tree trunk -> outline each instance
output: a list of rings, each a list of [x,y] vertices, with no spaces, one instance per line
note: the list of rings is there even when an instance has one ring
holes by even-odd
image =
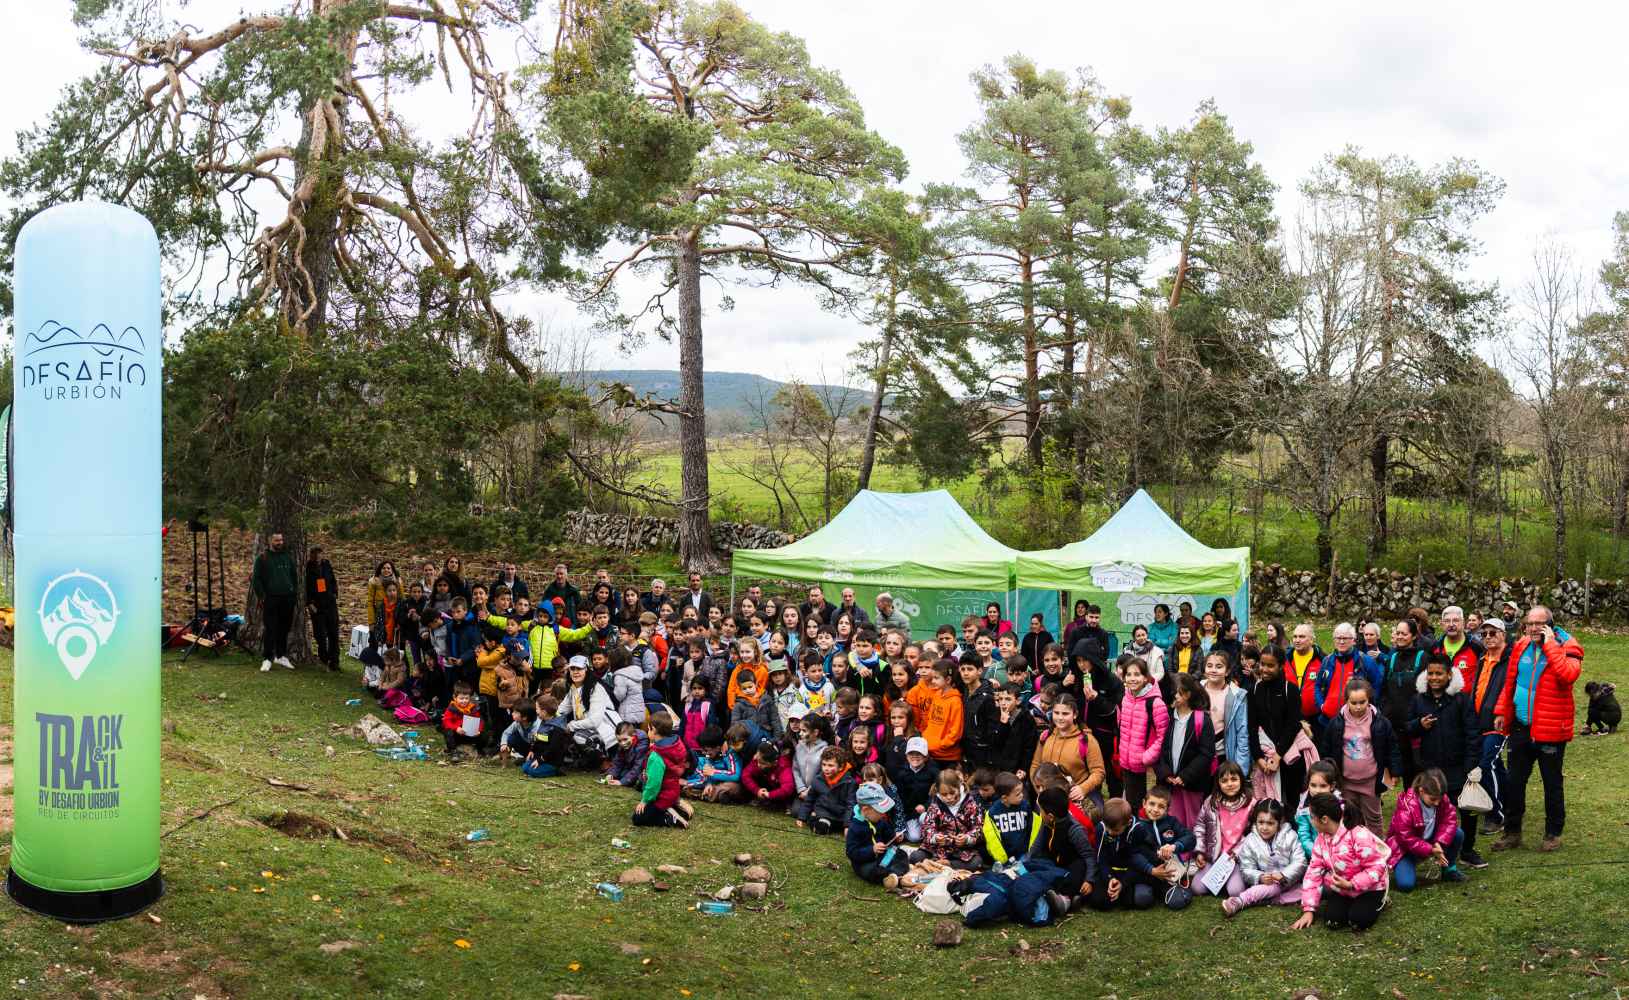
[[[1554,581],[1558,583],[1565,577],[1567,521],[1565,486],[1565,462],[1560,444],[1552,440],[1546,440],[1545,445],[1554,520],[1553,546]]]
[[[1316,548],[1318,567],[1319,571],[1328,572],[1332,567],[1333,557],[1332,534],[1332,514],[1320,510],[1317,514],[1317,523]]]
[[[1085,478],[1080,467],[1082,438],[1080,426],[1081,414],[1074,405],[1074,377],[1076,321],[1072,312],[1065,310],[1062,323],[1063,342],[1058,385],[1056,390],[1058,411],[1068,414],[1070,425],[1060,437],[1060,449],[1065,467],[1073,471],[1064,488],[1064,498],[1078,510],[1083,502]]]
[[[1389,452],[1390,435],[1382,433],[1377,435],[1371,446],[1370,467],[1374,496],[1369,547],[1369,565],[1375,565],[1379,559],[1385,555],[1388,546]]]
[[[710,575],[720,572],[725,565],[713,545],[710,528],[710,498],[703,376],[704,370],[702,316],[700,294],[701,268],[698,231],[681,233],[677,265],[680,341],[680,398],[681,505],[679,512],[679,557],[684,569]]]
[[[1035,319],[1034,262],[1026,253],[1022,256],[1021,275],[1025,376],[1025,430],[1027,450],[1033,472],[1040,471],[1043,460],[1043,444],[1039,432],[1041,417],[1038,356],[1039,352]]]
[[[1168,312],[1174,313],[1180,302],[1186,276],[1189,269],[1191,248],[1196,224],[1196,217],[1191,214],[1180,246],[1179,256],[1168,304]],[[1197,171],[1190,172],[1189,183],[1190,200],[1198,200],[1198,186]]]
[[[865,429],[860,467],[857,482],[858,490],[869,489],[875,458],[877,436],[886,393],[893,346],[897,295],[890,292],[888,320],[882,331],[882,340],[874,382],[874,393]]]

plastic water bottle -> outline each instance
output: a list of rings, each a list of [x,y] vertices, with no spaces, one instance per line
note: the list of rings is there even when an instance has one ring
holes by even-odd
[[[722,916],[734,914],[734,904],[728,901],[706,900],[698,904],[698,909],[701,914],[712,916]]]
[[[633,845],[627,840],[620,838],[612,838],[610,844],[614,849],[623,850],[631,850]]]
[[[345,704],[347,706],[360,706],[363,701],[359,698],[354,698],[346,700]]]
[[[612,902],[622,902],[624,897],[624,892],[621,886],[614,883],[604,882],[597,884],[595,887],[599,895]]]
[[[490,840],[489,831],[484,828],[479,828],[469,832],[466,836],[466,841],[471,842],[482,842]]]

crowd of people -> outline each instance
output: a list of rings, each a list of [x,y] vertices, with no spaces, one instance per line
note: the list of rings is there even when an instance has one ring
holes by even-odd
[[[1227,916],[1255,904],[1299,905],[1295,926],[1371,927],[1393,891],[1411,892],[1429,871],[1452,883],[1487,865],[1477,835],[1498,833],[1495,852],[1523,845],[1528,778],[1536,765],[1544,788],[1543,852],[1560,848],[1565,814],[1562,761],[1574,727],[1573,695],[1584,651],[1542,605],[1484,617],[1450,606],[1435,620],[1418,607],[1391,625],[1339,623],[1325,653],[1309,623],[1242,633],[1225,599],[1197,618],[1188,604],[1155,607],[1153,622],[1118,636],[1102,627],[1100,609],[1081,600],[1057,642],[1036,614],[1021,633],[995,604],[920,641],[886,592],[867,610],[846,587],[834,605],[819,585],[786,599],[752,586],[735,601],[718,602],[691,573],[685,589],[618,587],[603,570],[582,590],[561,564],[537,592],[506,563],[490,582],[469,580],[456,556],[406,579],[387,561],[369,579],[363,683],[400,721],[438,721],[448,754],[495,756],[538,778],[580,769],[633,792],[635,825],[686,828],[695,817],[692,799],[781,813],[812,834],[840,836],[855,876],[962,914],[967,923],[1053,923],[1078,905],[1102,910],[1188,905],[1196,895],[1217,895]],[[334,570],[314,548],[304,576],[314,627],[330,628]],[[338,666],[337,625],[316,643],[330,667]],[[1397,794],[1384,826],[1382,796]]]

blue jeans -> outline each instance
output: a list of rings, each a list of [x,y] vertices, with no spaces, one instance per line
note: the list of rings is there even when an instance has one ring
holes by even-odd
[[[1405,855],[1398,863],[1393,872],[1395,888],[1401,892],[1411,892],[1417,885],[1417,862],[1424,860]],[[1457,862],[1464,839],[1464,829],[1456,829],[1452,843],[1444,851],[1449,867],[1453,867]],[[1466,816],[1467,821],[1474,821],[1474,817]]]
[[[1488,734],[1483,736],[1479,762],[1482,774],[1481,782],[1492,802],[1492,809],[1486,816],[1493,825],[1502,826],[1505,818],[1503,799],[1503,793],[1508,784],[1508,774],[1501,751],[1507,738],[1499,734]]]

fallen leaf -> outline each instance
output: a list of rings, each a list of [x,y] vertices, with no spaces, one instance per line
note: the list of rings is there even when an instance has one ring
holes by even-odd
[[[472,947],[470,941],[461,938],[454,941],[455,946],[461,949],[468,949]]]
[[[692,995],[692,993],[689,989],[680,988],[679,991],[682,996],[688,997]]]
[[[263,887],[258,886],[254,887],[252,891],[257,894],[262,894],[267,890]]]
[[[581,967],[581,964],[577,962],[572,962],[567,965],[568,971],[575,972],[580,971]]]
[[[310,898],[312,902],[318,902],[322,901],[322,896],[319,894],[312,894]]]
[[[264,870],[260,873],[263,878],[274,878],[275,876],[273,871],[268,870]]]
[[[163,920],[157,915],[149,912],[146,916],[153,924],[162,924]]]

